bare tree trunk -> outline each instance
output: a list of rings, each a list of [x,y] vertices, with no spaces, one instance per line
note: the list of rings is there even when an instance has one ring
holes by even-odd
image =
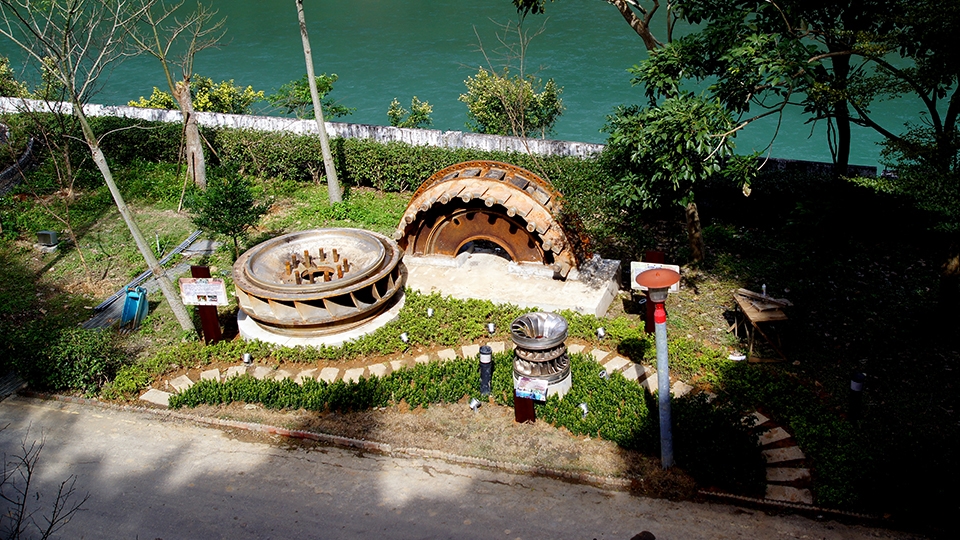
[[[836,175],[846,175],[848,171],[851,140],[851,123],[847,99],[843,99],[834,104],[834,117],[837,129],[837,145],[835,159]],[[834,70],[835,84],[839,86],[837,90],[842,94],[846,93],[850,67],[850,55],[841,55],[831,58]]]
[[[317,89],[310,44],[305,19],[302,0],[296,0],[300,28],[306,64],[307,76],[311,93],[321,144],[325,171],[327,178],[328,194],[331,205],[341,202],[342,198],[326,130],[319,94]]]
[[[702,263],[705,258],[705,248],[697,206],[695,202],[690,202],[685,209],[686,223],[689,243],[691,248],[693,261],[697,263]]]
[[[192,104],[189,81],[178,81],[175,85],[175,89],[173,95],[177,102],[183,115],[184,125],[184,156],[187,166],[187,177],[192,179],[195,185],[205,190],[207,185],[205,162],[202,141],[200,137],[197,119]]]
[[[123,198],[117,187],[108,164],[98,144],[97,139],[84,114],[81,105],[75,101],[73,107],[83,130],[84,136],[94,161],[100,171],[120,213],[125,223],[130,231],[141,254],[160,286],[162,292],[173,312],[175,317],[183,330],[195,333],[196,329],[177,292],[143,236]]]

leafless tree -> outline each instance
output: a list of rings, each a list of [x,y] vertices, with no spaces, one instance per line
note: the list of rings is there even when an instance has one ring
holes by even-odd
[[[80,124],[85,142],[112,196],[119,211],[148,267],[157,279],[164,296],[183,330],[195,332],[195,327],[174,287],[141,232],[131,212],[118,189],[100,144],[101,140],[94,131],[83,110],[83,105],[96,86],[100,76],[111,64],[123,55],[125,28],[143,16],[145,7],[122,0],[65,0],[53,2],[36,3],[29,0],[0,0],[0,34],[22,49],[38,65],[48,62],[53,67],[52,73],[63,87],[72,106],[72,112]]]
[[[151,0],[137,0],[137,6],[143,13],[142,18],[130,20],[129,33],[130,41],[137,51],[154,56],[161,64],[168,86],[183,116],[184,156],[187,168],[187,178],[191,178],[198,187],[205,188],[207,183],[203,145],[192,101],[191,85],[195,55],[206,49],[218,47],[224,33],[225,17],[215,21],[217,11],[198,2],[195,10],[178,19],[184,1],[173,3]],[[180,70],[180,80],[175,80],[175,70]]]
[[[11,456],[3,455],[2,474],[0,478],[0,502],[5,503],[6,508],[0,509],[0,533],[7,540],[17,540],[23,538],[33,538],[48,539],[65,527],[88,499],[90,494],[80,497],[77,491],[77,475],[71,475],[60,483],[48,509],[35,504],[42,498],[35,485],[40,456],[44,445],[44,439],[29,441],[29,429],[21,439],[19,452]]]

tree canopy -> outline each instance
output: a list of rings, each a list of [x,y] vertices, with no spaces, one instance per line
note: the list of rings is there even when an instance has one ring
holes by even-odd
[[[307,75],[305,74],[299,79],[288,82],[280,86],[276,93],[266,96],[266,100],[272,105],[279,108],[288,114],[294,114],[297,118],[306,119],[315,119],[315,114]],[[344,106],[329,96],[333,89],[333,85],[338,79],[338,75],[323,73],[315,77],[317,89],[325,115],[333,118],[346,116],[353,113],[355,109]]]
[[[466,78],[467,93],[461,95],[459,99],[468,106],[468,127],[480,133],[500,135],[525,136],[538,135],[542,137],[551,132],[553,126],[564,110],[560,95],[562,91],[551,78],[545,83],[532,76],[511,75],[508,67],[498,73],[481,67],[475,76]]]
[[[195,75],[191,78],[190,90],[194,111],[213,112],[232,114],[249,114],[254,103],[264,99],[264,92],[255,90],[250,86],[245,87],[234,84],[233,80],[215,83],[211,78]],[[177,102],[170,93],[154,87],[152,94],[149,98],[140,97],[139,100],[130,101],[127,105],[145,108],[174,109],[178,107]]]

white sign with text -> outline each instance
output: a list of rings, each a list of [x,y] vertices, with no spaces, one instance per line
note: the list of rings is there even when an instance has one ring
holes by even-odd
[[[213,306],[224,306],[228,305],[228,300],[224,280],[217,278],[179,278],[182,302],[186,305]]]

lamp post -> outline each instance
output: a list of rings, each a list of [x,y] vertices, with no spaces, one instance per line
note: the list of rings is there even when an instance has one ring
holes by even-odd
[[[647,294],[650,300],[654,303],[655,309],[654,314],[658,380],[658,403],[660,424],[661,452],[662,468],[667,469],[673,465],[673,452],[670,403],[670,387],[666,330],[666,312],[664,306],[670,287],[679,281],[680,274],[670,269],[660,268],[647,270],[637,275],[636,281],[639,285],[648,289]]]

